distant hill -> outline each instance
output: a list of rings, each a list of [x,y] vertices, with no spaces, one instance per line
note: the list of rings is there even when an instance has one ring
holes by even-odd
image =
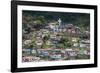
[[[34,21],[34,19],[40,16],[47,22],[57,21],[60,17],[62,21],[64,23],[71,23],[80,27],[89,28],[90,26],[90,14],[84,13],[75,13],[61,12],[54,12],[40,11],[28,11],[24,10],[23,12],[23,16],[27,17],[28,16],[29,16],[33,19],[30,19]]]

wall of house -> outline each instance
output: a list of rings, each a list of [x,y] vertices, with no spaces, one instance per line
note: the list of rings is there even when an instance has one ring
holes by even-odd
[[[10,16],[11,18],[10,7],[10,1],[12,0],[0,0],[0,73],[10,73],[10,60],[11,56],[10,58],[11,52],[11,47],[10,49],[11,45],[10,47],[11,43],[10,45],[11,41],[10,43],[11,38],[10,40],[11,36],[10,37],[11,33],[11,30],[10,32],[11,26],[10,27],[11,20]],[[39,73],[100,73],[100,57],[98,58],[99,65],[98,65],[99,67],[97,68],[91,68],[77,69],[61,70],[50,71],[46,71],[36,72]],[[82,4],[98,5],[98,14],[99,12],[98,17],[99,20],[100,18],[100,0],[32,0],[35,1],[41,1],[50,2],[63,3]],[[100,44],[98,47],[98,53],[100,50]],[[98,29],[99,27],[98,31],[100,31],[100,25],[98,25]],[[100,38],[97,39],[99,40],[98,43],[100,43]],[[100,33],[99,32],[98,37],[100,37]],[[100,24],[100,21],[98,21],[98,24]],[[33,73],[31,72],[25,72],[28,73]],[[99,53],[98,54],[99,57],[100,55],[100,53]],[[36,73],[35,71],[34,73]]]

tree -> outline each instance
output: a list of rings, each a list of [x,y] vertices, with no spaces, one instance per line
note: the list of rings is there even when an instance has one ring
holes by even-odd
[[[63,43],[59,43],[55,46],[58,48],[66,48],[64,44]]]
[[[51,36],[47,35],[49,36],[44,36],[43,38],[43,42],[45,42],[50,39],[48,38]]]
[[[80,39],[77,40],[78,46],[80,49]]]
[[[72,45],[70,41],[69,42],[68,38],[63,38],[58,42],[57,47],[58,48],[65,48],[73,46]]]
[[[50,45],[47,45],[47,42],[44,42],[41,47],[41,48],[46,49],[50,48]]]
[[[46,35],[48,36],[44,36],[43,39],[43,43],[41,47],[42,48],[47,49],[45,48],[50,48],[50,45],[47,45],[47,43],[49,39],[50,35]]]

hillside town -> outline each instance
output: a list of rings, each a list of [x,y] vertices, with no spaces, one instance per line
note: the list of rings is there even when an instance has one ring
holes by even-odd
[[[38,29],[34,29],[34,27],[30,26],[26,27],[28,28],[23,29],[22,34],[23,32],[23,42],[22,46],[23,44],[22,53],[22,61],[25,62],[32,62],[36,61],[34,62],[41,61],[51,61],[68,60],[72,60],[85,59],[89,59],[90,57],[90,32],[87,30],[83,32],[81,32],[80,27],[76,26],[73,24],[62,23],[64,22],[59,18],[57,21],[46,23],[48,24],[44,26],[37,30]],[[34,22],[35,24],[35,21]]]

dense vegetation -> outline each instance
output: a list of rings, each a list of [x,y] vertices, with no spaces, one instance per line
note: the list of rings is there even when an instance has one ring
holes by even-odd
[[[90,14],[84,13],[71,13],[65,12],[67,13],[61,12],[52,12],[38,11],[23,11],[23,19],[24,17],[23,21],[24,25],[26,23],[30,24],[34,23],[34,20],[36,24],[41,25],[42,23],[42,27],[44,23],[45,24],[49,22],[53,22],[58,20],[58,18],[62,18],[61,19],[64,24],[67,23],[65,24],[70,23],[76,25],[83,29],[88,29],[90,28],[86,28],[90,26]]]

